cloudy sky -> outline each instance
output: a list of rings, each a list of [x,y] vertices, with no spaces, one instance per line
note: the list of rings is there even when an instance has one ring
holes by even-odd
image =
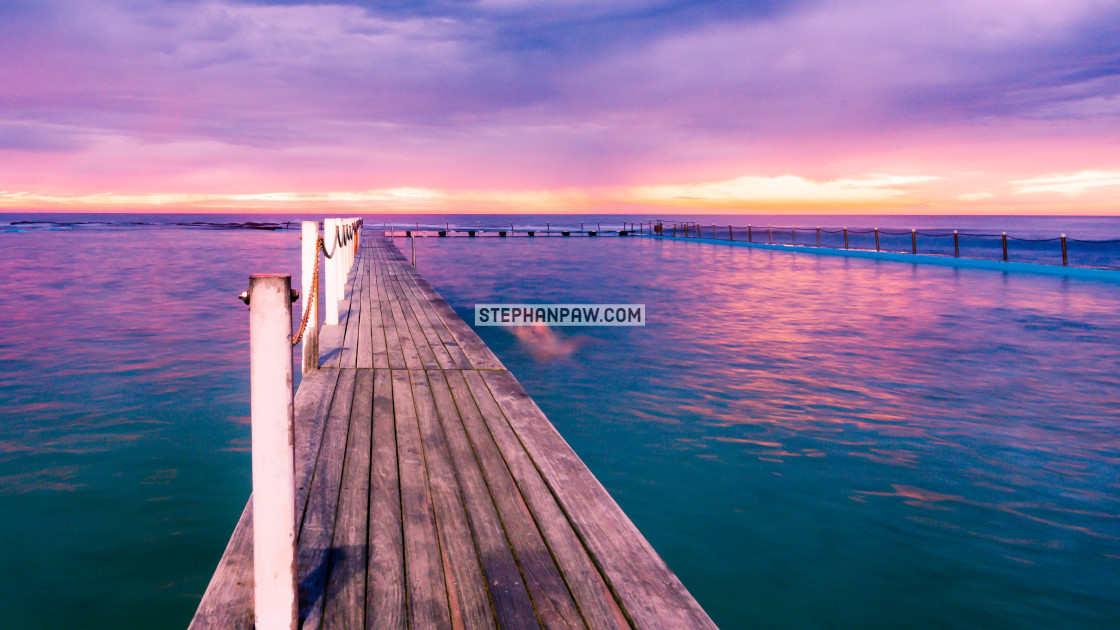
[[[705,212],[1120,213],[1120,0],[750,0],[739,2],[628,0],[325,1],[315,0],[0,0],[0,209],[146,210],[359,208],[374,211],[631,211],[659,207],[674,213]]]

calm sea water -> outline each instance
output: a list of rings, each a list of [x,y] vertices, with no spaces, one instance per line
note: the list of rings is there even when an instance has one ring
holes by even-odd
[[[1120,619],[1120,284],[751,250],[718,245],[633,239],[420,239],[418,267],[469,322],[476,302],[645,302],[651,323],[643,328],[565,329],[561,353],[523,343],[503,329],[481,328],[482,335],[722,628],[1115,628]],[[78,226],[0,233],[0,318],[0,569],[0,618],[13,627],[185,627],[249,493],[247,316],[236,296],[252,271],[298,271],[296,233],[161,227]],[[1084,222],[1088,238],[1109,238],[1117,221]],[[988,219],[997,231],[1008,219]]]

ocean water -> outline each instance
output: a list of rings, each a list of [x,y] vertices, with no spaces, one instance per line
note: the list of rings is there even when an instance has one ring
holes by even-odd
[[[476,302],[631,302],[647,304],[648,327],[585,328],[561,330],[563,353],[526,345],[502,328],[478,330],[710,614],[723,628],[1115,628],[1120,617],[1120,284],[753,250],[712,244],[631,239],[432,239],[417,239],[418,268],[469,322]],[[247,314],[236,297],[252,272],[298,271],[297,232],[174,226],[199,217],[108,217],[112,225],[18,225],[0,233],[0,318],[0,568],[0,616],[6,627],[85,628],[181,628],[187,625],[249,493]],[[1030,219],[1019,230],[1081,230],[1087,239],[1115,237],[1116,219]],[[990,218],[981,228],[1010,231],[1006,218]],[[294,217],[239,217],[231,220],[284,221]]]

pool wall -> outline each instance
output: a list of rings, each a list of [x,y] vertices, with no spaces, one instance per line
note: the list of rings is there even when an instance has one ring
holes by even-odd
[[[778,244],[769,244],[690,237],[672,237],[649,235],[635,235],[658,240],[686,241],[728,245],[786,252],[806,253],[818,255],[884,260],[917,264],[928,264],[960,268],[981,269],[1009,272],[1038,274],[1100,280],[1120,283],[1120,270],[1062,266],[1031,263],[998,261],[990,260],[892,252],[814,247]]]

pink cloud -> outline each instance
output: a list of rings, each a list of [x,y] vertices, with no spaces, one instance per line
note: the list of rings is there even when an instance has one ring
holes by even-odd
[[[244,195],[294,191],[319,194],[415,187],[470,196],[466,191],[584,190],[579,199],[613,197],[602,190],[790,176],[818,182],[859,178],[869,173],[940,178],[923,202],[1029,203],[1007,183],[1058,173],[1118,170],[1120,92],[1115,63],[1120,47],[1112,37],[1120,6],[1114,1],[810,1],[787,9],[715,19],[679,19],[661,2],[590,6],[585,3],[486,2],[445,13],[387,14],[355,6],[109,0],[97,3],[47,3],[0,26],[0,189],[50,197],[108,192]]]

